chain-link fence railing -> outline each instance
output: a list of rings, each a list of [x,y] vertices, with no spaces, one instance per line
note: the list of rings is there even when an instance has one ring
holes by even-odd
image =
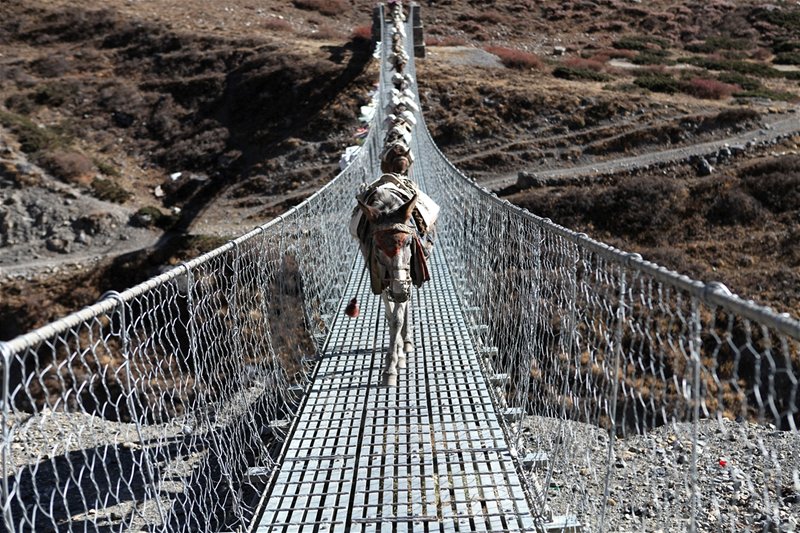
[[[505,418],[513,450],[518,454],[543,522],[553,513],[574,515],[590,531],[781,531],[796,527],[800,509],[800,323],[728,294],[722,286],[696,282],[515,208],[474,185],[447,162],[421,127],[417,129],[414,174],[442,207],[437,240],[461,289],[461,297]],[[309,368],[302,361],[315,347],[298,342],[305,330],[318,342],[324,337],[354,250],[345,226],[355,189],[377,173],[383,106],[379,102],[368,140],[355,160],[334,182],[286,215],[176,269],[1,346],[2,354],[2,522],[9,531],[223,531],[249,524],[264,478],[257,473],[269,470]]]
[[[439,236],[474,328],[476,342],[484,348],[486,371],[495,378],[498,407],[505,410],[509,438],[529,472],[530,487],[545,521],[552,512],[576,516],[587,531],[792,531],[800,516],[800,322],[729,294],[723,285],[697,282],[571,231],[514,206],[481,189],[453,167],[436,148],[429,136],[420,136],[418,151],[430,194],[442,205]]]
[[[286,214],[213,251],[121,293],[110,293],[93,306],[1,345],[3,434],[0,446],[3,470],[0,530],[41,533],[51,531],[232,531],[250,524],[261,491],[302,392],[312,365],[306,364],[325,337],[356,250],[346,228],[355,191],[377,170],[382,111],[375,112],[368,137],[352,163],[331,183]]]

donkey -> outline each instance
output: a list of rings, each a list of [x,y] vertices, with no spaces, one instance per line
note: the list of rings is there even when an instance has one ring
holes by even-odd
[[[414,192],[409,199],[410,193],[389,181],[368,190],[357,198],[356,216],[359,210],[363,216],[358,224],[357,235],[362,253],[369,269],[372,293],[381,295],[389,325],[389,345],[384,372],[384,385],[397,386],[398,369],[406,368],[406,354],[413,352],[412,329],[410,318],[411,284],[419,286],[429,278],[419,231],[413,217],[419,194]]]

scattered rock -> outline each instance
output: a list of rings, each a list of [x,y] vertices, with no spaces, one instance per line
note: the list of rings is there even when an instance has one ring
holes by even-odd
[[[57,237],[53,237],[46,240],[46,248],[51,251],[64,254],[69,253],[70,249],[70,245],[69,241]]]
[[[697,161],[695,166],[698,176],[709,176],[714,172],[714,168],[708,160],[704,157],[700,157]]]

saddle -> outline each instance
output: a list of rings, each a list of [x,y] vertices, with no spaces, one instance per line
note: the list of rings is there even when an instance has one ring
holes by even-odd
[[[371,196],[380,187],[390,187],[390,192],[405,202],[417,194],[417,201],[412,214],[413,225],[417,231],[412,236],[412,252],[410,274],[414,286],[419,287],[430,279],[427,262],[432,246],[432,237],[434,225],[438,217],[440,208],[430,197],[418,189],[413,180],[394,174],[383,174],[380,178],[367,186],[356,197],[367,204]],[[351,235],[360,241],[362,253],[370,272],[371,291],[378,296],[385,289],[383,277],[380,266],[369,242],[371,230],[369,220],[357,206],[353,212],[349,227]]]

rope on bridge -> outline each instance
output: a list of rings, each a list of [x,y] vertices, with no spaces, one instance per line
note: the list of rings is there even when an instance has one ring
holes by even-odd
[[[460,304],[502,417],[510,448],[533,493],[531,507],[545,519],[549,510],[576,515],[587,530],[704,530],[712,514],[722,530],[754,529],[800,515],[800,389],[800,322],[729,294],[722,286],[694,281],[518,209],[481,189],[450,165],[423,129],[415,138],[416,170],[430,195],[442,206],[437,246],[457,280]],[[254,465],[270,472],[311,369],[311,353],[286,342],[293,312],[302,307],[307,331],[321,348],[341,302],[343,285],[357,248],[346,231],[347,213],[359,184],[377,175],[383,104],[377,106],[368,138],[350,166],[311,198],[282,216],[195,260],[10,342],[2,344],[2,515],[7,531],[159,530],[172,531],[228,531],[251,526],[264,480],[253,472]],[[720,433],[728,442],[746,446],[735,466],[711,446]],[[627,489],[651,495],[654,503],[642,512],[621,505]],[[680,474],[678,482],[658,470],[669,460]],[[737,500],[729,502],[719,488],[735,488]]]

